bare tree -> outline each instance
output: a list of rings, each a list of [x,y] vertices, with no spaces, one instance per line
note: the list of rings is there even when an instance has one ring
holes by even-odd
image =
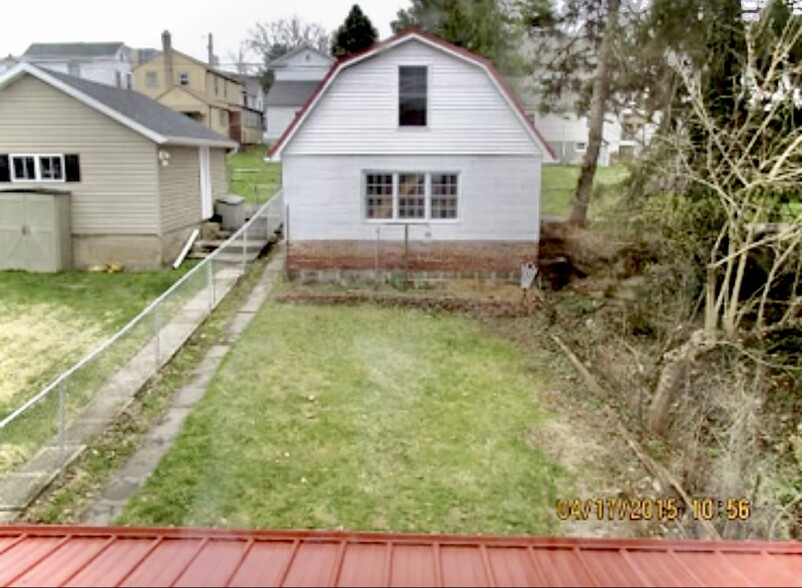
[[[305,22],[296,15],[288,19],[280,19],[265,23],[258,23],[249,32],[245,43],[247,48],[257,53],[262,59],[266,63],[295,48],[306,45],[310,46],[327,54],[330,46],[330,36],[319,24]]]

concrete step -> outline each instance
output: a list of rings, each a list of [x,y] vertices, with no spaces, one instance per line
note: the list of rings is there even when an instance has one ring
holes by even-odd
[[[243,257],[241,249],[238,251],[229,251],[215,255],[215,260],[225,263],[241,263]],[[211,251],[191,251],[187,257],[191,259],[204,259],[210,255]],[[261,249],[257,250],[246,250],[245,256],[246,262],[252,262],[259,256]]]

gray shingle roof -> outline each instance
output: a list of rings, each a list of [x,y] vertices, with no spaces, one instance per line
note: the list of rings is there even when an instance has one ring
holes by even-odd
[[[128,118],[153,132],[168,138],[179,138],[206,141],[225,141],[230,140],[184,115],[168,108],[144,95],[132,90],[126,90],[93,82],[58,72],[47,70],[48,74]]]
[[[271,86],[267,95],[266,100],[267,106],[302,106],[311,97],[320,82],[316,81],[288,81],[280,80],[274,82]]]
[[[35,43],[31,44],[23,55],[23,57],[32,58],[55,58],[59,57],[68,58],[80,58],[113,57],[119,50],[123,46],[123,42],[114,42],[110,43]]]

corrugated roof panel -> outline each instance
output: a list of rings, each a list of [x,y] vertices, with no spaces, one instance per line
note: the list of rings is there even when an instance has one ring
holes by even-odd
[[[369,534],[301,531],[238,531],[182,529],[125,529],[29,527],[0,527],[0,585],[269,585],[325,585],[356,586],[379,585],[601,585],[769,585],[802,586],[802,545],[795,543],[736,542],[500,537],[471,537]]]
[[[735,555],[724,553],[725,558],[729,564],[743,575],[749,578],[758,585],[791,586],[798,585],[802,579],[802,562],[797,558],[795,573],[789,571],[786,575],[782,561],[792,559],[787,556],[769,556],[764,553],[747,553]]]
[[[389,562],[389,547],[384,544],[366,544],[350,543],[345,553],[338,583],[339,586],[386,586],[389,579],[387,566]]]
[[[253,545],[234,576],[230,582],[230,586],[279,586],[289,569],[296,550],[300,545],[300,541],[278,541],[274,542],[262,541],[257,541]]]
[[[301,544],[296,554],[293,563],[283,583],[287,586],[333,586],[339,571],[337,568],[338,557],[344,545],[331,542],[313,542],[306,541]]]
[[[732,568],[720,552],[690,551],[684,552],[677,550],[676,555],[683,564],[693,569],[693,573],[706,585],[721,586],[749,586],[756,585],[736,569]]]
[[[798,585],[802,585],[802,556],[798,555],[794,556],[790,554],[784,555],[773,554],[769,557],[773,562],[774,566],[785,571],[787,570],[791,577],[800,579]]]
[[[666,551],[644,550],[626,550],[623,555],[627,560],[635,566],[650,585],[659,585],[685,587],[703,586],[699,579],[695,576],[677,560],[673,559]]]
[[[443,574],[443,585],[478,586],[495,586],[492,576],[485,568],[485,559],[481,553],[481,548],[477,546],[466,547],[462,546],[441,546],[440,552]]]
[[[392,552],[390,583],[393,586],[443,586],[441,578],[436,577],[435,571],[434,552],[432,546],[422,545],[402,545],[394,544]]]
[[[132,572],[122,583],[121,586],[170,586],[183,573],[203,546],[203,541],[198,539],[164,539]]]
[[[189,566],[173,585],[190,587],[201,586],[224,586],[232,578],[246,554],[252,543],[248,542],[229,540],[211,540],[203,548]]]
[[[0,568],[0,585],[6,585],[10,584],[37,564],[63,543],[66,539],[54,538],[32,538],[24,541],[10,548],[3,556],[3,564]]]
[[[44,560],[14,581],[14,586],[33,586],[60,585],[68,581],[78,570],[82,568],[106,548],[110,544],[110,540],[106,538],[79,538],[66,543],[53,552]]]
[[[127,538],[123,540],[118,540],[113,542],[99,555],[91,562],[91,566],[86,566],[66,582],[66,586],[115,586],[125,578],[159,542],[159,538],[139,539]]]
[[[578,585],[591,586],[598,585],[583,563],[575,549],[560,548],[554,549],[548,548],[546,549],[535,549],[531,552],[535,566],[544,579],[544,583],[550,586],[574,586]]]
[[[545,585],[546,581],[544,577],[533,564],[533,561],[528,547],[510,547],[506,548],[494,547],[488,547],[487,552],[494,578],[499,586],[522,586]]]
[[[592,574],[598,584],[622,586],[648,586],[649,583],[636,566],[631,565],[623,554],[624,550],[610,549],[595,549],[591,551],[580,551],[578,554],[584,565]]]

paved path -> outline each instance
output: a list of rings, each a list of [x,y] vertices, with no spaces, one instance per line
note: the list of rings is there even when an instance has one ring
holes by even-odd
[[[277,276],[284,268],[285,252],[282,242],[275,249],[275,256],[267,266],[260,280],[253,289],[249,297],[230,322],[224,338],[210,349],[189,377],[187,382],[176,394],[163,419],[145,435],[138,450],[106,484],[99,499],[88,509],[83,519],[83,524],[109,527],[122,511],[127,501],[141,486],[154,470],[179,433],[185,419],[201,399],[224,357],[254,317],[266,299]]]
[[[60,466],[71,462],[78,457],[92,440],[118,418],[134,399],[135,395],[156,372],[171,359],[211,311],[223,300],[242,274],[240,264],[215,270],[214,280],[203,287],[184,304],[159,331],[159,335],[150,339],[127,363],[95,392],[91,401],[68,423],[63,441],[57,433],[21,468],[0,476],[0,523],[12,522],[59,474]]]

